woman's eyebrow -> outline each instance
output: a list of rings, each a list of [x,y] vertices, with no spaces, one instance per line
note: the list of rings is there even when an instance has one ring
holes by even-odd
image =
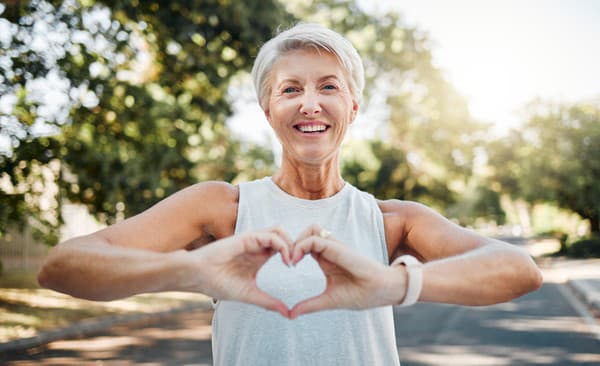
[[[334,74],[329,74],[331,75],[326,75],[322,77],[319,78],[318,81],[321,82],[328,79],[336,79],[334,80],[338,81],[340,80],[338,76]]]
[[[286,83],[296,83],[298,82],[298,78],[290,77],[292,78],[286,78],[282,80],[278,83],[280,85]]]
[[[300,78],[294,77],[288,77],[278,82],[277,87],[281,87],[282,85],[290,83],[293,84],[300,83]],[[329,79],[333,79],[336,81],[341,82],[339,77],[335,74],[329,74],[318,78],[317,81],[319,83]]]
[[[288,78],[286,78],[278,82],[276,88],[279,88],[286,84],[298,84],[299,82],[298,78],[290,77]]]

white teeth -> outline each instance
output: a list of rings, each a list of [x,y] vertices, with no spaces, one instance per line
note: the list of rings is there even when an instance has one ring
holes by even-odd
[[[325,131],[327,127],[324,125],[302,125],[297,128],[302,132],[320,132]]]

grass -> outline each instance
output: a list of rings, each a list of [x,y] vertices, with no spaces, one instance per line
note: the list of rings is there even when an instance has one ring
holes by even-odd
[[[12,271],[0,274],[0,288],[18,288],[27,289],[25,288],[33,289],[40,288],[37,282],[37,276],[36,272],[30,271]]]
[[[97,302],[78,299],[46,289],[42,289],[38,286],[35,273],[27,272],[12,272],[0,275],[0,342],[4,342],[14,339],[34,336],[37,332],[70,325],[76,322],[91,318],[110,315],[134,313],[147,313],[166,310],[194,302],[204,302],[209,300],[205,295],[197,294],[168,292],[156,294],[147,294],[134,296],[126,299],[107,302]]]

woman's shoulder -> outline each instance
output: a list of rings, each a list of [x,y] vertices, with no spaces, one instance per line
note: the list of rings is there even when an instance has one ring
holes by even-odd
[[[384,215],[398,216],[402,216],[406,217],[430,212],[432,211],[432,209],[420,203],[413,201],[394,199],[383,200],[377,199],[377,203],[380,209]]]
[[[198,183],[190,187],[193,190],[198,194],[204,196],[208,199],[215,199],[222,200],[225,202],[237,202],[239,198],[239,186],[235,185],[222,181],[207,181],[205,182]]]
[[[407,252],[406,239],[408,234],[415,225],[423,220],[431,221],[431,218],[437,215],[434,210],[424,205],[417,202],[394,199],[388,200],[377,200],[378,206],[382,213],[384,220],[384,224],[386,235],[386,240],[391,260],[395,257],[399,250],[404,253],[415,254],[412,252]]]
[[[238,209],[239,197],[239,186],[220,181],[206,181],[194,185],[188,188],[190,192],[190,200],[197,202],[197,206],[201,207],[204,212],[204,222],[205,230],[209,232],[213,237],[218,238],[229,236],[233,234]]]

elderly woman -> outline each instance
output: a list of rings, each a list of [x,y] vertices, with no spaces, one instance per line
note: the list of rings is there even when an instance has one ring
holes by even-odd
[[[485,305],[508,301],[540,287],[542,275],[526,252],[509,244],[483,237],[456,225],[422,204],[397,200],[381,201],[345,182],[340,173],[340,146],[357,113],[364,83],[362,61],[353,46],[340,35],[319,25],[301,24],[279,34],[260,49],[252,72],[258,99],[266,117],[283,146],[282,166],[273,176],[235,186],[221,182],[203,182],[172,195],[141,214],[87,236],[71,239],[54,248],[38,277],[43,286],[90,300],[111,300],[142,293],[177,290],[203,293],[216,299],[213,323],[213,354],[215,365],[399,365],[392,315],[392,305],[410,305],[418,301],[471,305]]]

